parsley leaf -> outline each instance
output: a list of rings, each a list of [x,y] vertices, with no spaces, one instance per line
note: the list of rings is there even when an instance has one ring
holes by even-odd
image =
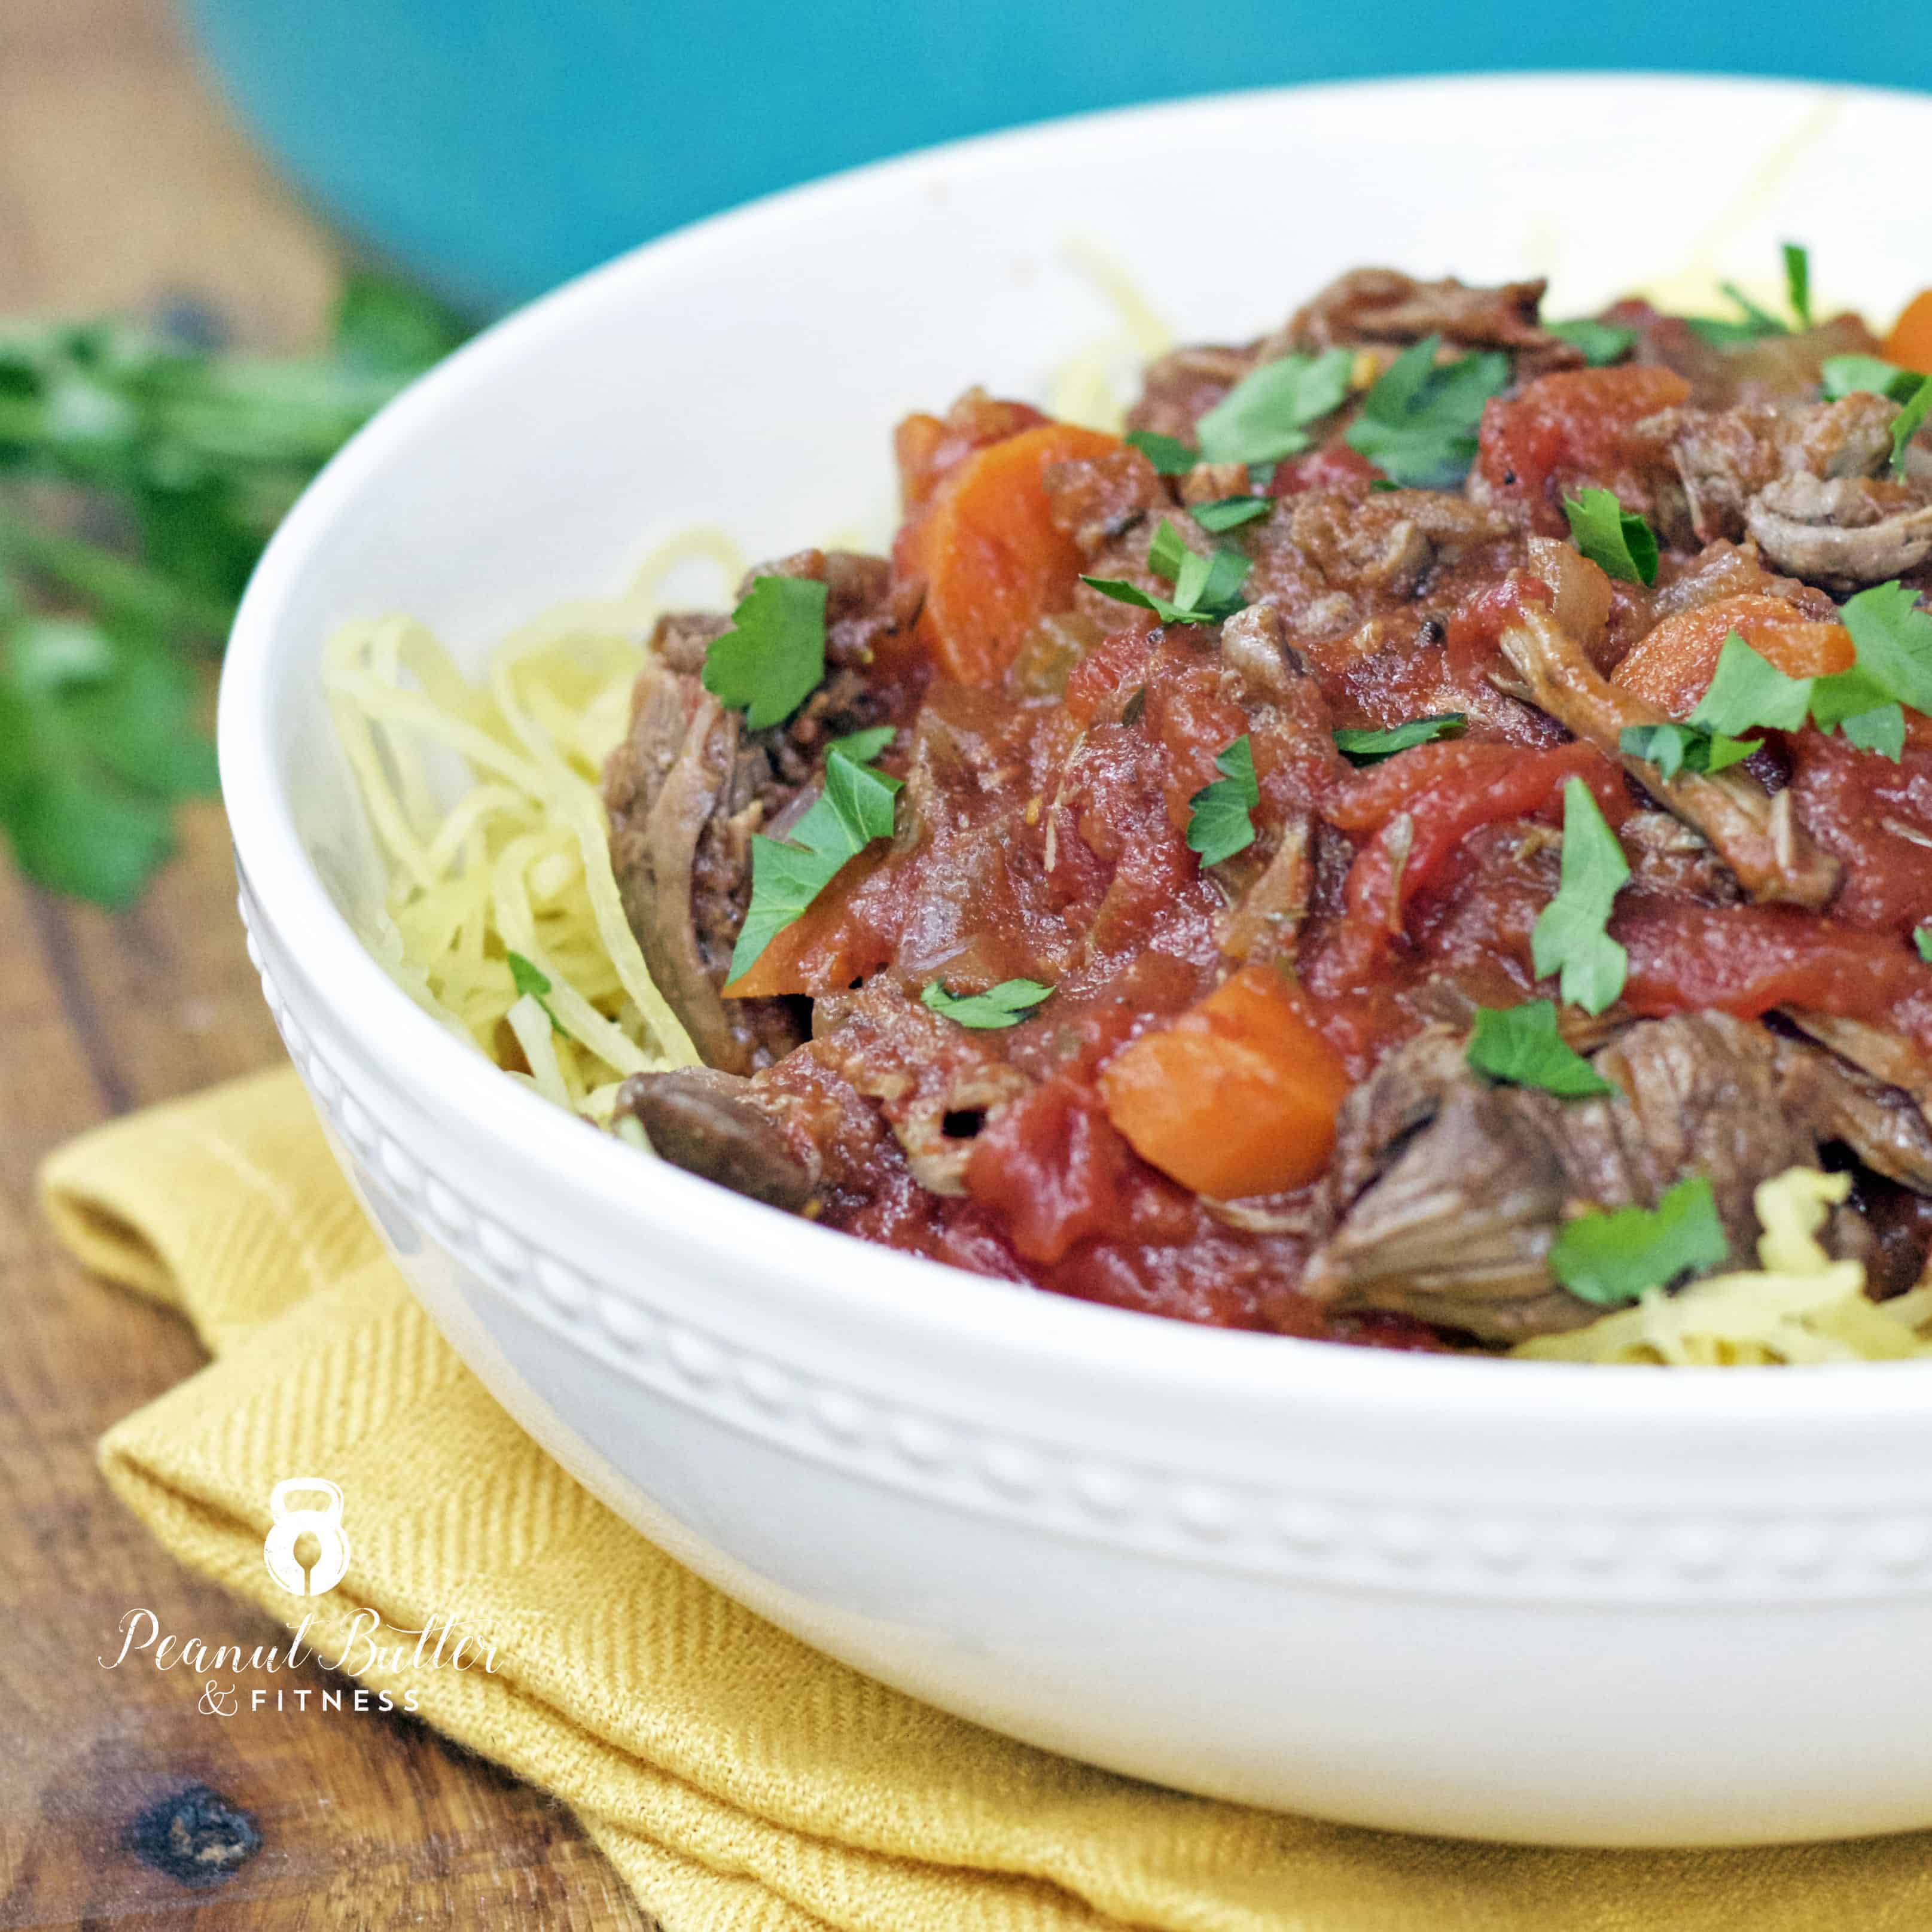
[[[1915,947],[1922,960],[1932,964],[1932,930],[1922,926],[1914,928],[1912,935]]]
[[[890,836],[893,830],[895,798],[903,782],[877,770],[866,760],[883,748],[882,727],[832,741],[828,746],[821,794],[784,841],[758,835],[752,838],[752,891],[751,902],[732,954],[729,979],[736,980],[750,969],[776,935],[801,915],[846,862],[875,838]]]
[[[1354,357],[1348,349],[1332,349],[1316,356],[1290,354],[1267,362],[1252,370],[1199,418],[1196,427],[1202,455],[1208,461],[1251,464],[1273,460],[1306,449],[1312,441],[1306,427],[1339,407],[1347,397]]]
[[[1127,581],[1083,576],[1082,580],[1109,598],[1154,611],[1164,624],[1211,625],[1222,621],[1244,607],[1240,592],[1250,566],[1249,560],[1238,550],[1224,544],[1204,556],[1190,549],[1174,524],[1164,518],[1150,544],[1147,560],[1150,572],[1172,582],[1174,596],[1171,601]]]
[[[550,979],[524,956],[513,950],[506,949],[506,959],[516,993],[535,998],[549,1019],[554,1031],[560,1034],[564,1030],[545,998],[553,991]]]
[[[976,994],[963,995],[952,994],[942,980],[928,984],[921,992],[921,1002],[929,1010],[970,1029],[986,1030],[1007,1028],[1031,1017],[1054,988],[1033,980],[1022,978],[1007,980]]]
[[[332,345],[335,358],[347,367],[386,376],[410,379],[460,346],[470,331],[458,316],[422,289],[384,276],[357,271],[350,273],[335,305]]]
[[[1860,354],[1850,354],[1826,358],[1820,365],[1821,390],[1826,400],[1837,400],[1854,392],[1871,393],[1899,403],[1910,402],[1926,378],[1874,356]]]
[[[1547,332],[1573,344],[1583,352],[1588,366],[1600,367],[1614,363],[1630,351],[1637,340],[1637,332],[1634,328],[1585,318],[1545,323]]]
[[[1508,356],[1498,352],[1469,352],[1438,368],[1435,361],[1442,338],[1432,334],[1406,350],[1367,392],[1345,440],[1399,483],[1413,487],[1448,488],[1460,484],[1474,458],[1484,405],[1507,385],[1510,369]]]
[[[1562,503],[1578,550],[1612,577],[1647,586],[1655,580],[1659,555],[1656,538],[1642,515],[1624,510],[1613,492],[1586,487],[1575,496],[1564,496]]]
[[[1628,860],[1584,780],[1573,776],[1564,787],[1564,820],[1558,891],[1539,916],[1532,933],[1533,966],[1539,978],[1559,972],[1562,999],[1594,1016],[1605,1011],[1621,994],[1628,969],[1626,949],[1608,936],[1605,927],[1616,894],[1630,875]]]
[[[1735,734],[1757,728],[1798,730],[1808,718],[1823,732],[1841,728],[1848,742],[1898,761],[1906,735],[1902,706],[1932,713],[1932,614],[1918,608],[1915,592],[1896,580],[1867,589],[1848,600],[1840,614],[1856,646],[1856,663],[1847,670],[1794,680],[1772,665],[1734,632],[1725,640],[1711,686],[1690,715],[1690,723],[1709,733]]]
[[[1726,281],[1720,284],[1721,291],[1741,310],[1742,320],[1699,317],[1688,318],[1688,327],[1705,342],[1720,347],[1790,334],[1789,326],[1758,305],[1733,282]]]
[[[1195,506],[1190,511],[1195,521],[1202,529],[1216,535],[1267,516],[1274,508],[1274,500],[1262,495],[1238,495]]]
[[[777,576],[758,577],[733,614],[732,627],[708,646],[701,675],[704,688],[728,706],[744,710],[748,726],[756,730],[784,722],[800,706],[824,677],[826,584],[812,579]]]
[[[1398,752],[1428,742],[1461,735],[1466,724],[1466,714],[1450,713],[1426,716],[1408,720],[1396,727],[1379,730],[1340,728],[1331,734],[1337,749],[1353,764],[1360,766],[1374,764]]]
[[[1814,326],[1810,297],[1810,276],[1808,250],[1802,245],[1786,242],[1780,246],[1785,272],[1788,304],[1801,330],[1809,330]]]
[[[1664,723],[1654,725],[1625,727],[1620,735],[1620,748],[1624,752],[1654,764],[1664,782],[1671,781],[1683,770],[1706,774],[1719,772],[1742,760],[1757,748],[1757,742],[1705,731],[1687,723]]]
[[[1200,452],[1179,439],[1156,432],[1136,430],[1129,432],[1124,440],[1147,457],[1159,475],[1166,476],[1184,475],[1201,460]]]
[[[18,616],[0,625],[0,818],[22,870],[46,887],[118,909],[133,904],[154,870],[173,851],[172,808],[177,802],[217,791],[214,750],[199,728],[197,682],[192,666],[148,629]]]
[[[1630,1205],[1611,1210],[1593,1210],[1564,1223],[1546,1257],[1552,1275],[1574,1294],[1599,1306],[1634,1302],[1648,1289],[1668,1286],[1678,1279],[1715,1267],[1726,1260],[1730,1249],[1708,1178],[1692,1174],[1664,1191],[1654,1210]]]
[[[1725,639],[1711,683],[1690,716],[1690,724],[1712,734],[1736,736],[1756,728],[1796,730],[1805,723],[1814,680],[1792,679],[1770,663],[1733,631]]]
[[[1206,866],[1219,863],[1246,848],[1257,836],[1250,814],[1261,802],[1250,736],[1245,734],[1231,742],[1215,760],[1215,769],[1224,775],[1193,795],[1186,842]]]
[[[1538,1088],[1569,1099],[1614,1094],[1618,1090],[1561,1037],[1556,1005],[1539,998],[1504,1010],[1479,1007],[1465,1054],[1468,1064],[1477,1071],[1508,1084]]]
[[[1923,379],[1894,419],[1891,428],[1892,442],[1890,468],[1895,476],[1904,477],[1906,470],[1906,452],[1932,409],[1932,378]]]

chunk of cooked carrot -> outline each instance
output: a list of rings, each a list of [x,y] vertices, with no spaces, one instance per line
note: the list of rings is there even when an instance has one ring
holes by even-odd
[[[924,576],[927,594],[917,628],[920,638],[944,674],[960,683],[982,683],[999,677],[1042,616],[1071,607],[1082,559],[1076,544],[1054,521],[1042,474],[1049,464],[1102,454],[1121,447],[1117,438],[1069,424],[1045,423],[976,450],[939,484],[923,517],[906,528],[898,557],[902,569]]]
[[[1932,288],[1918,293],[1902,311],[1882,347],[1884,358],[1902,368],[1924,373],[1932,373]]]
[[[1841,625],[1809,620],[1779,598],[1748,593],[1728,597],[1666,619],[1652,628],[1626,656],[1613,674],[1612,682],[1652,703],[1674,718],[1686,718],[1708,688],[1725,640],[1733,632],[1780,670],[1798,679],[1850,668],[1856,655],[1850,634]]]
[[[1272,967],[1248,966],[1168,1024],[1142,1035],[1114,1055],[1102,1071],[1098,1084],[1109,1119],[1144,1160],[1196,1192],[1219,1198],[1268,1193],[1305,1184],[1322,1172],[1334,1148],[1336,1115],[1349,1084],[1342,1061],[1311,1022],[1292,985]]]

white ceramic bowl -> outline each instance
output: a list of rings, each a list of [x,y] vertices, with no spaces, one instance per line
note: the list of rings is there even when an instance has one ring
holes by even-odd
[[[967,385],[1038,394],[1056,363],[1115,323],[1068,243],[1103,244],[1187,338],[1235,339],[1268,326],[1335,271],[1365,261],[1480,279],[1548,270],[1557,314],[1672,275],[1774,284],[1777,241],[1808,238],[1822,293],[1887,313],[1932,273],[1923,225],[1868,188],[1932,146],[1932,101],[1904,96],[1666,79],[1527,77],[1330,88],[1240,96],[1076,121],[922,154],[770,200],[644,248],[498,327],[392,406],[327,470],[276,537],[237,624],[221,702],[221,764],[263,982],[288,1046],[410,1280],[457,1347],[521,1422],[600,1496],[700,1572],[792,1632],[908,1691],[1034,1742],[1178,1786],[1364,1823],[1552,1843],[1716,1844],[1932,1825],[1932,1372],[1923,1366],[1663,1373],[1392,1354],[1189,1328],[994,1282],[871,1247],[730,1196],[565,1119],[446,1036],[388,981],[344,916],[375,892],[365,842],[316,688],[324,635],[345,618],[408,610],[471,652],[554,599],[614,585],[655,536],[706,519],[772,555],[888,509],[890,425]]]

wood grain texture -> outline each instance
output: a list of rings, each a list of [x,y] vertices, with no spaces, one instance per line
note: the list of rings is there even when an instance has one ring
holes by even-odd
[[[0,866],[0,1926],[377,1932],[388,1927],[642,1928],[649,1923],[561,1808],[405,1719],[290,1710],[213,1718],[196,1709],[197,1684],[177,1672],[100,1668],[124,1612],[146,1606],[168,1630],[247,1645],[273,1641],[278,1627],[176,1565],[104,1488],[93,1444],[109,1424],[196,1369],[200,1352],[178,1319],[82,1274],[56,1254],[33,1201],[34,1169],[48,1148],[106,1116],[272,1062],[280,1052],[243,950],[222,817],[212,806],[189,813],[183,852],[138,910],[116,917],[32,892]],[[0,0],[0,313],[140,310],[182,293],[209,302],[250,342],[280,346],[314,335],[340,272],[339,248],[252,153],[198,79],[159,0]],[[260,1847],[217,1882],[196,1887],[142,1855],[136,1825],[199,1784],[255,1819]],[[313,1666],[283,1681],[317,1690],[328,1679]]]

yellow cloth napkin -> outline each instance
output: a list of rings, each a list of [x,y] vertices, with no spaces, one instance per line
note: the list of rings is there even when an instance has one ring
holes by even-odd
[[[67,1245],[98,1271],[182,1309],[217,1359],[109,1433],[100,1452],[107,1480],[176,1556],[293,1628],[304,1605],[272,1582],[262,1560],[272,1484],[291,1474],[327,1474],[352,1500],[352,1561],[341,1587],[313,1601],[312,1646],[328,1658],[360,1605],[407,1629],[436,1611],[496,1646],[496,1671],[376,1668],[358,1672],[373,1688],[414,1693],[428,1722],[566,1801],[666,1932],[1094,1932],[1111,1925],[1199,1932],[1922,1932],[1932,1925],[1932,1834],[1809,1848],[1728,1852],[1598,1853],[1469,1845],[1333,1826],[1173,1794],[1028,1748],[922,1706],[810,1651],[686,1572],[598,1504],[520,1432],[455,1358],[387,1262],[335,1168],[292,1072],[277,1070],[104,1126],[56,1153],[43,1174],[46,1207]]]

